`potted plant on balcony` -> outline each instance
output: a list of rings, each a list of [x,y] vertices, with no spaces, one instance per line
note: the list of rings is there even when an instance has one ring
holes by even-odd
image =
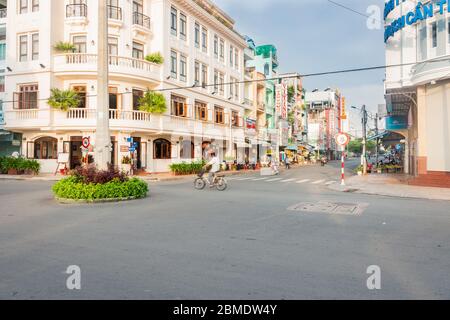
[[[75,108],[79,106],[80,100],[79,96],[77,94],[74,90],[62,90],[55,88],[51,89],[51,94],[48,103],[52,108],[63,111],[67,111],[71,108]]]
[[[122,169],[125,173],[129,175],[131,173],[131,169],[132,161],[130,157],[130,156],[127,155],[122,158]]]
[[[139,110],[153,114],[162,114],[166,112],[167,110],[166,101],[164,95],[160,93],[152,91],[147,91],[139,100]]]
[[[160,52],[155,52],[150,54],[145,57],[145,60],[150,62],[153,63],[160,65],[164,63],[164,59]]]
[[[57,52],[66,53],[71,53],[75,51],[76,49],[75,45],[71,43],[62,41],[60,41],[55,44],[54,48]]]

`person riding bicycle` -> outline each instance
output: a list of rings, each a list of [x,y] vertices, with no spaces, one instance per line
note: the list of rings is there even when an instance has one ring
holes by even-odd
[[[211,155],[211,159],[206,166],[211,168],[209,171],[208,179],[210,186],[213,186],[216,175],[217,172],[221,172],[220,171],[221,164],[219,158],[217,157],[215,152],[212,152]]]

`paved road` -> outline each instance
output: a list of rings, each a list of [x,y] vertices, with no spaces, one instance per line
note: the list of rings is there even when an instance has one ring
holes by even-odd
[[[0,299],[111,299],[344,299],[450,299],[450,202],[383,197],[333,192],[326,185],[339,179],[339,163],[332,163],[325,167],[318,166],[298,168],[269,179],[255,175],[231,179],[229,190],[223,193],[214,190],[194,191],[190,180],[150,184],[151,197],[139,201],[116,204],[82,205],[59,205],[52,199],[49,182],[0,181]],[[361,205],[361,215],[330,213],[292,211],[287,208],[302,202],[316,204],[324,201]],[[78,265],[81,269],[81,291],[71,291],[66,288],[66,270],[69,265]],[[367,266],[378,265],[381,269],[381,290],[367,290]]]

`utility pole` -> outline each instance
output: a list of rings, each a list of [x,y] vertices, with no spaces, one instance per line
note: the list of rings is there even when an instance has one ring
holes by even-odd
[[[366,152],[367,146],[367,134],[366,130],[367,124],[367,114],[366,107],[364,104],[362,107],[362,111],[363,115],[362,116],[363,144],[363,153],[362,160],[363,170],[363,174],[366,175],[367,173],[367,165]]]
[[[379,150],[379,140],[378,133],[379,135],[378,123],[378,114],[377,112],[374,119],[375,123],[376,145],[376,166],[378,166]]]
[[[111,162],[111,141],[109,127],[109,108],[108,85],[108,28],[107,5],[107,0],[98,0],[98,40],[97,44],[98,48],[98,66],[97,89],[97,118],[95,150],[95,162],[99,170],[105,170]]]

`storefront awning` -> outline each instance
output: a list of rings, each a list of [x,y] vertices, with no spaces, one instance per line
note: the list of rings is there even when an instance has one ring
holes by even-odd
[[[381,139],[391,133],[387,131],[384,131],[382,132],[377,135],[372,136],[367,138],[368,141],[379,139]]]

